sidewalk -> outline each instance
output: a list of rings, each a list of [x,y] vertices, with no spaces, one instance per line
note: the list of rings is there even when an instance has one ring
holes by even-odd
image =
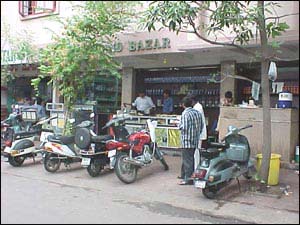
[[[257,192],[258,186],[254,180],[248,181],[242,178],[240,180],[241,188],[241,192],[239,192],[238,184],[235,180],[228,186],[221,190],[215,200],[210,200],[211,202],[217,203],[217,207],[213,207],[213,204],[205,204],[205,207],[201,207],[201,209],[216,216],[232,216],[245,221],[251,221],[255,223],[288,223],[299,224],[299,176],[296,170],[281,168],[279,178],[279,184],[275,186],[268,186],[268,189],[266,193]],[[177,164],[181,162],[181,158],[176,154],[164,151],[166,154],[170,163],[170,160]]]

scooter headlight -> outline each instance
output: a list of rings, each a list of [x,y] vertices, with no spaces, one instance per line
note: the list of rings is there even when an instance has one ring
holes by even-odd
[[[19,154],[19,150],[12,150],[11,153],[12,156]]]

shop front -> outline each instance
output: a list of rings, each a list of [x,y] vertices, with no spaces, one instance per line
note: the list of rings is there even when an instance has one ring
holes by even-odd
[[[156,115],[150,115],[160,121],[158,133],[160,146],[168,148],[180,148],[180,133],[173,121],[180,116],[183,110],[179,104],[183,97],[189,94],[195,94],[199,96],[206,117],[207,131],[208,135],[216,137],[215,128],[219,118],[224,122],[223,111],[220,102],[227,90],[233,92],[235,107],[228,109],[232,111],[242,108],[242,113],[251,114],[252,107],[245,107],[251,96],[252,80],[260,84],[260,63],[244,55],[232,48],[208,45],[196,39],[192,39],[186,34],[177,35],[168,32],[164,33],[152,32],[146,34],[126,35],[120,38],[122,43],[116,58],[122,63],[122,103],[132,103],[137,96],[138,91],[143,91],[151,97],[156,107]],[[293,94],[293,108],[299,109],[299,67],[299,60],[291,60],[282,62],[276,62],[278,69],[278,76],[276,81],[270,84],[273,88],[270,96],[272,109],[277,107],[279,91],[290,90]],[[163,93],[166,89],[170,90],[174,103],[174,111],[172,115],[162,115]],[[220,123],[219,136],[223,136],[228,125],[241,125],[233,119],[230,124]],[[132,127],[141,127],[147,118],[136,116],[135,121],[128,125]],[[298,42],[290,42],[287,46],[283,46],[286,55],[294,55],[289,53],[290,45],[299,50]],[[258,100],[253,102],[260,110],[262,106],[261,93]],[[284,118],[287,110],[283,109],[275,111]],[[235,79],[227,75],[239,75],[248,79]],[[152,40],[152,47],[145,48],[146,40]],[[221,82],[209,82],[216,74]],[[163,48],[158,48],[157,40],[166,43]],[[299,139],[299,133],[293,131],[292,135]],[[291,124],[295,122],[295,118],[289,117]],[[295,146],[291,147],[282,151],[290,151]],[[279,153],[276,146],[273,151]],[[262,140],[262,136],[256,137]],[[298,142],[292,145],[299,145]],[[259,151],[254,150],[253,154]]]

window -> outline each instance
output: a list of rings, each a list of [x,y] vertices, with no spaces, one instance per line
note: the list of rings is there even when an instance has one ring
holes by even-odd
[[[23,17],[27,17],[37,15],[46,15],[52,13],[56,11],[56,1],[19,1],[19,14]]]

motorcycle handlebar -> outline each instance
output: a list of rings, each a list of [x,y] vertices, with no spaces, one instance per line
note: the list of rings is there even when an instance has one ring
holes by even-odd
[[[240,132],[241,130],[253,127],[253,125],[249,125],[251,124],[247,125],[246,126],[239,129]]]

